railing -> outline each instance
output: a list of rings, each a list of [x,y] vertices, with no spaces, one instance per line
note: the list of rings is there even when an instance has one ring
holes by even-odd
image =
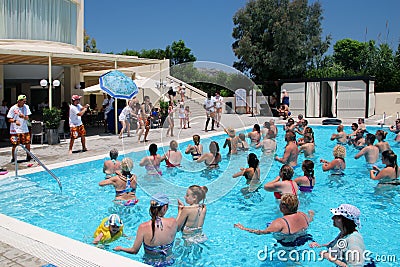
[[[30,151],[23,145],[21,143],[20,145],[16,147],[14,154],[15,164],[15,177],[18,177],[18,161],[17,157],[18,147],[22,147],[25,152],[27,153],[41,166],[56,180],[59,186],[61,193],[62,191],[62,185],[59,178],[49,169]]]
[[[189,90],[189,94],[187,94],[185,95],[194,100],[200,100],[201,104],[207,97],[207,93],[199,89],[184,82],[172,76],[167,76],[166,78],[173,81],[175,83],[181,83],[185,85],[185,88]]]

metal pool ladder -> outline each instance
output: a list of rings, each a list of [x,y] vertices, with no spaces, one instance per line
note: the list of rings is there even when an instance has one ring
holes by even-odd
[[[49,169],[30,151],[24,146],[24,145],[20,144],[16,147],[14,154],[15,164],[15,177],[18,177],[18,162],[17,157],[18,147],[22,147],[23,150],[27,153],[41,166],[56,180],[59,186],[61,193],[62,191],[62,185],[60,179]]]

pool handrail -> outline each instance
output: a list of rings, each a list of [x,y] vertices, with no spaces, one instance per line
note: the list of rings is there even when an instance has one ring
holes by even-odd
[[[27,153],[41,166],[56,180],[59,186],[61,193],[62,191],[62,185],[60,179],[49,169],[29,150],[22,144],[19,144],[16,148],[14,152],[15,166],[15,176],[17,179],[18,175],[18,161],[17,157],[18,147],[22,147],[25,152]]]

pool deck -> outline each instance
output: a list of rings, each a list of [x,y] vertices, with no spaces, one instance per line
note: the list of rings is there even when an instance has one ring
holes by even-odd
[[[15,266],[36,267],[45,266],[49,263],[59,267],[64,266],[115,266],[117,261],[120,266],[128,265],[133,266],[147,266],[143,264],[129,259],[62,236],[34,226],[27,224],[4,215],[0,214],[0,266]],[[60,144],[50,146],[37,144],[31,145],[31,150],[49,169],[61,166],[65,166],[107,157],[111,148],[117,148],[121,155],[133,151],[147,149],[149,144],[154,142],[158,145],[168,145],[171,140],[182,142],[190,140],[195,133],[203,137],[208,136],[219,135],[223,133],[223,127],[231,127],[237,129],[248,128],[257,123],[261,125],[272,118],[259,116],[252,117],[247,114],[240,115],[236,114],[222,114],[221,126],[214,131],[204,132],[205,117],[191,118],[191,129],[179,129],[179,120],[175,119],[174,137],[165,137],[167,128],[151,129],[148,138],[151,141],[138,143],[135,131],[131,131],[131,136],[120,139],[116,135],[104,134],[88,136],[86,142],[88,152],[80,152],[81,146],[80,139],[76,139],[73,150],[77,153],[68,154],[69,139],[62,140]],[[0,167],[6,167],[9,173],[0,177],[0,179],[15,175],[15,165],[9,163],[11,156],[11,148],[0,148]],[[18,163],[19,174],[26,174],[43,170],[32,159],[30,163],[24,162]],[[372,118],[366,119],[366,125],[372,125],[377,126],[378,122],[382,117],[377,115]],[[323,118],[307,118],[310,125],[321,125]],[[353,119],[342,119],[344,125],[348,125],[357,121],[357,117]],[[18,159],[25,159],[26,154],[19,148]],[[282,124],[286,122],[275,117],[276,124]],[[34,165],[28,168],[29,163]]]

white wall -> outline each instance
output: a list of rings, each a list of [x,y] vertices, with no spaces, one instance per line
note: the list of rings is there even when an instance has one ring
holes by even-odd
[[[346,118],[365,117],[366,99],[366,86],[365,82],[361,81],[338,81],[337,100],[337,118]]]
[[[390,92],[386,93],[376,93],[375,96],[375,114],[382,114],[385,112],[388,116],[393,115],[400,111],[400,92]]]

